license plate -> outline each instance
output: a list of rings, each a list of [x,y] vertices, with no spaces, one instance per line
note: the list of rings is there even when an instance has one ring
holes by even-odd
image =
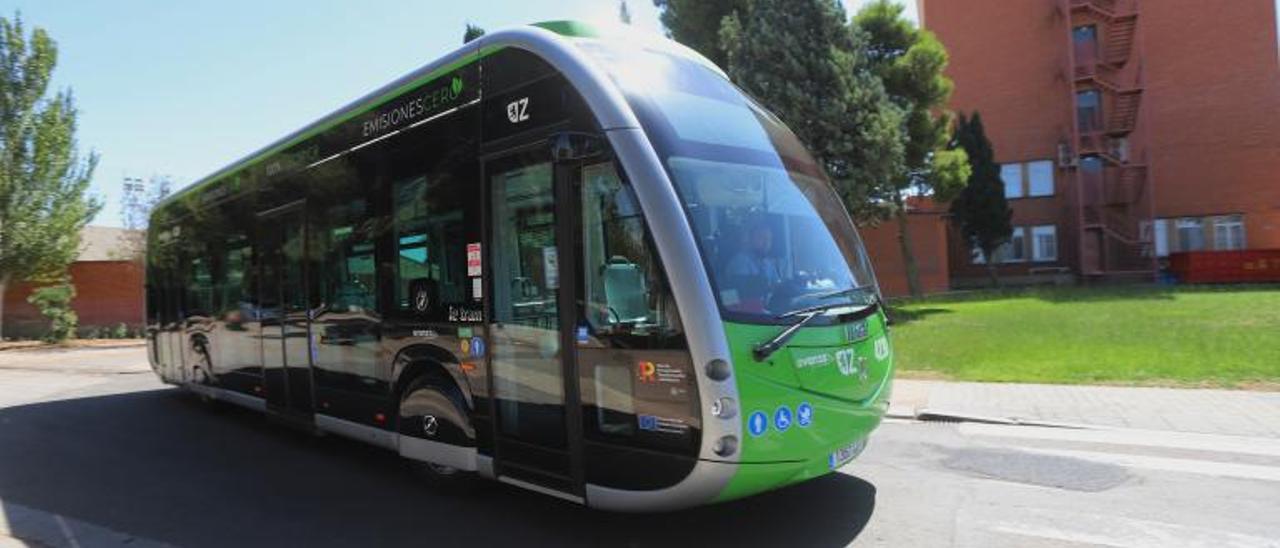
[[[851,461],[861,453],[866,444],[865,438],[833,451],[829,456],[829,467],[833,470],[838,468]]]

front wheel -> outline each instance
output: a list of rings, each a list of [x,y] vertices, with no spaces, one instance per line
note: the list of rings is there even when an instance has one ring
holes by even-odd
[[[459,467],[462,463],[448,462],[449,457],[431,449],[444,445],[472,449],[475,445],[475,435],[461,395],[451,382],[429,377],[414,380],[405,391],[400,403],[398,428],[401,436],[401,454],[405,456],[418,475],[431,485],[450,490],[466,489],[472,482],[474,474]],[[424,440],[431,443],[419,443],[414,440]]]

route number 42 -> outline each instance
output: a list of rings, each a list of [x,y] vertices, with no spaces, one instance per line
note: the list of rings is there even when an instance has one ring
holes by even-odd
[[[510,122],[514,124],[528,120],[529,116],[527,109],[529,101],[528,97],[524,97],[516,100],[507,105],[507,115]]]

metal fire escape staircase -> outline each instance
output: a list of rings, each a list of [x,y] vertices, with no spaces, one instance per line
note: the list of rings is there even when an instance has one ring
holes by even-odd
[[[1143,128],[1140,116],[1143,92],[1141,54],[1135,40],[1138,18],[1138,0],[1060,0],[1068,20],[1067,33],[1073,113],[1072,133],[1062,142],[1059,159],[1075,182],[1080,272],[1087,279],[1101,280],[1114,278],[1153,277],[1157,270],[1153,233],[1154,204],[1146,160],[1145,139],[1132,139]],[[1082,125],[1077,94],[1089,90],[1097,90],[1101,105],[1101,115],[1096,122]],[[1091,48],[1079,48],[1073,36],[1075,27],[1092,24],[1097,44]],[[1134,142],[1143,148],[1134,151]]]

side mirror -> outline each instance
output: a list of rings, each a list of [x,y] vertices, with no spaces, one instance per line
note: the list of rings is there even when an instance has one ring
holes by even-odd
[[[593,133],[575,132],[560,132],[552,135],[549,139],[552,156],[555,161],[571,161],[591,159],[604,156],[608,149],[606,140],[601,136]]]

